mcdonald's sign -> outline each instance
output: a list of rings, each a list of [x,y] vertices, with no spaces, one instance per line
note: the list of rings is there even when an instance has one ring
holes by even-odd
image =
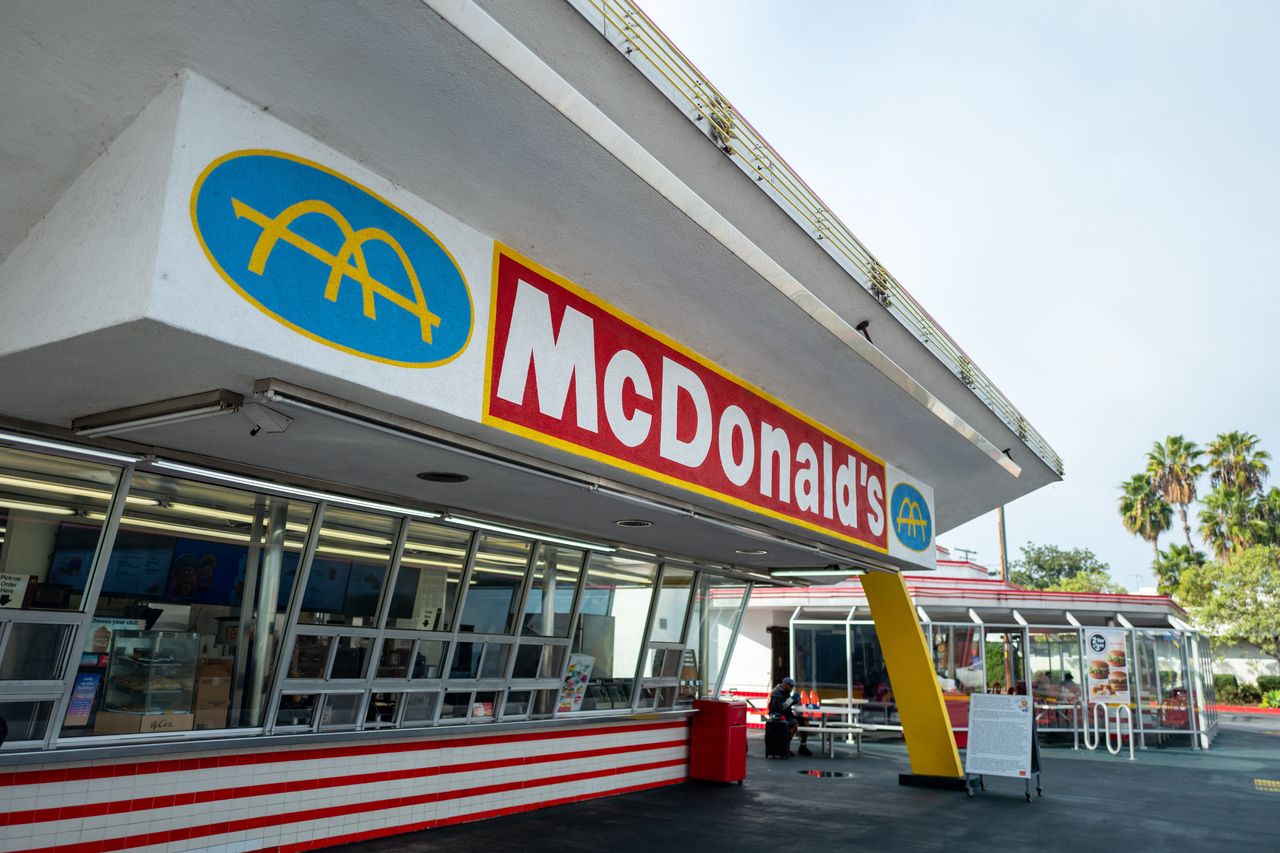
[[[211,265],[240,296],[276,321],[316,341],[358,356],[402,367],[433,367],[452,361],[468,346],[475,320],[471,294],[458,263],[433,234],[406,213],[362,185],[322,165],[279,151],[249,150],[232,152],[213,161],[196,180],[190,202],[194,230]]]
[[[923,551],[931,545],[933,537],[931,512],[927,501],[918,489],[907,483],[899,483],[893,490],[890,501],[890,524],[898,541],[909,550],[918,552]]]

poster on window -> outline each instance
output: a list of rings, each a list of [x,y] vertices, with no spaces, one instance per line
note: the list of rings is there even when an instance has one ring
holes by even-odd
[[[564,712],[576,711],[581,708],[595,660],[593,656],[581,654],[574,654],[570,656],[567,674],[560,694],[559,711]]]
[[[1129,682],[1129,662],[1127,658],[1127,638],[1125,629],[1089,629],[1085,634],[1087,669],[1088,701],[1093,703],[1112,704],[1129,704],[1131,696]]]

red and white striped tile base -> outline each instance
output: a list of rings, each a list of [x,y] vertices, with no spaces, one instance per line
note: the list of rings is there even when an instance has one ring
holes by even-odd
[[[194,752],[175,752],[170,756],[69,761],[64,758],[39,765],[0,770],[0,850],[93,853],[122,850],[189,851],[213,848],[222,851],[278,850],[297,851],[500,816],[587,799],[676,784],[688,778],[688,724],[686,719],[615,722],[487,735],[438,732],[389,741]]]

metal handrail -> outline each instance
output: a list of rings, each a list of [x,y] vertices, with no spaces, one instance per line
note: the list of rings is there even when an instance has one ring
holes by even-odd
[[[671,100],[825,250],[993,411],[1037,456],[1061,476],[1064,472],[1063,461],[1048,443],[974,362],[774,149],[632,0],[567,0]]]

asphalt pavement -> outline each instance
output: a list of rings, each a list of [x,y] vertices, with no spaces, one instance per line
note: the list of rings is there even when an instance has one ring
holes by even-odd
[[[1184,739],[1138,751],[1136,760],[1056,743],[1043,748],[1043,797],[1027,804],[1021,780],[989,777],[987,790],[976,795],[899,786],[898,775],[910,770],[901,740],[866,742],[861,756],[841,745],[836,756],[764,760],[762,738],[749,737],[748,779],[743,786],[693,783],[351,845],[347,851],[412,853],[469,850],[491,853],[554,851],[558,853],[705,853],[722,850],[990,851],[994,850],[1077,851],[1106,848],[1151,851],[1280,850],[1280,717],[1227,718],[1210,751],[1189,749]]]

